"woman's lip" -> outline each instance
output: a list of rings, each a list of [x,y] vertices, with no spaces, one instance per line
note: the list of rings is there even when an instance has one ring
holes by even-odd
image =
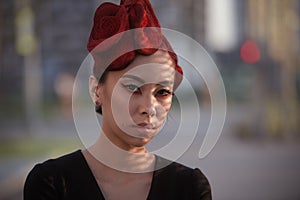
[[[150,124],[142,123],[139,124],[131,126],[135,129],[134,130],[135,134],[136,132],[135,137],[139,137],[143,138],[152,136],[155,132],[156,134],[157,128]]]
[[[155,128],[152,124],[144,123],[140,123],[136,125],[138,126],[137,127],[141,128],[150,129],[155,129]]]

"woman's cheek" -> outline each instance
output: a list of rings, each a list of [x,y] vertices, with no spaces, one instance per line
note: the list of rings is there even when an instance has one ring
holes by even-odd
[[[119,87],[115,87],[115,88],[113,91],[110,99],[111,103],[111,108],[114,119],[120,123],[122,123],[124,122],[130,117],[128,111],[129,113],[130,96],[129,96]]]
[[[168,113],[171,107],[172,103],[172,97],[168,97],[164,102],[163,106],[164,106],[165,111]]]
[[[158,106],[157,110],[158,118],[164,120],[166,117],[170,109],[171,105],[171,103],[169,102],[167,103],[165,103]]]

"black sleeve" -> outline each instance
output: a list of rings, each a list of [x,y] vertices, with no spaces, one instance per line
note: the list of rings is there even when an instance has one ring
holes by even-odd
[[[47,168],[42,164],[38,164],[31,170],[26,179],[24,187],[23,194],[24,200],[56,200],[60,199],[58,194],[56,180],[57,182],[57,179],[54,171]]]
[[[190,188],[191,189],[190,192],[191,195],[189,199],[198,200],[211,200],[212,198],[211,190],[209,182],[205,175],[198,169],[194,169],[193,171],[192,178],[192,184]]]

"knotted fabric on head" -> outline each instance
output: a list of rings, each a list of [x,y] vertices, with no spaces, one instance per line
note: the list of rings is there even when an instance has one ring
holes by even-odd
[[[104,69],[108,71],[122,70],[128,66],[135,58],[138,54],[143,55],[153,55],[159,48],[166,50],[169,54],[175,65],[175,68],[179,75],[176,79],[178,86],[181,81],[183,72],[181,68],[178,64],[177,56],[169,43],[162,33],[160,24],[150,3],[149,0],[121,0],[120,5],[118,5],[108,2],[102,3],[95,12],[94,17],[94,22],[92,30],[90,34],[87,46],[88,51],[92,54],[95,62],[94,69],[94,74],[98,70]],[[133,35],[128,34],[127,30],[135,29]],[[121,55],[117,59],[113,59],[114,55]],[[110,59],[113,60],[109,64],[105,62]],[[125,48],[127,50],[125,54],[119,53],[124,51]]]

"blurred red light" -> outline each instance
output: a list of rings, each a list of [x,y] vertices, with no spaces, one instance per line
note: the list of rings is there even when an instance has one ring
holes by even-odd
[[[259,61],[261,56],[260,55],[260,51],[257,45],[257,44],[252,41],[246,41],[242,46],[240,51],[240,55],[242,59],[245,63],[253,64],[258,62]]]

